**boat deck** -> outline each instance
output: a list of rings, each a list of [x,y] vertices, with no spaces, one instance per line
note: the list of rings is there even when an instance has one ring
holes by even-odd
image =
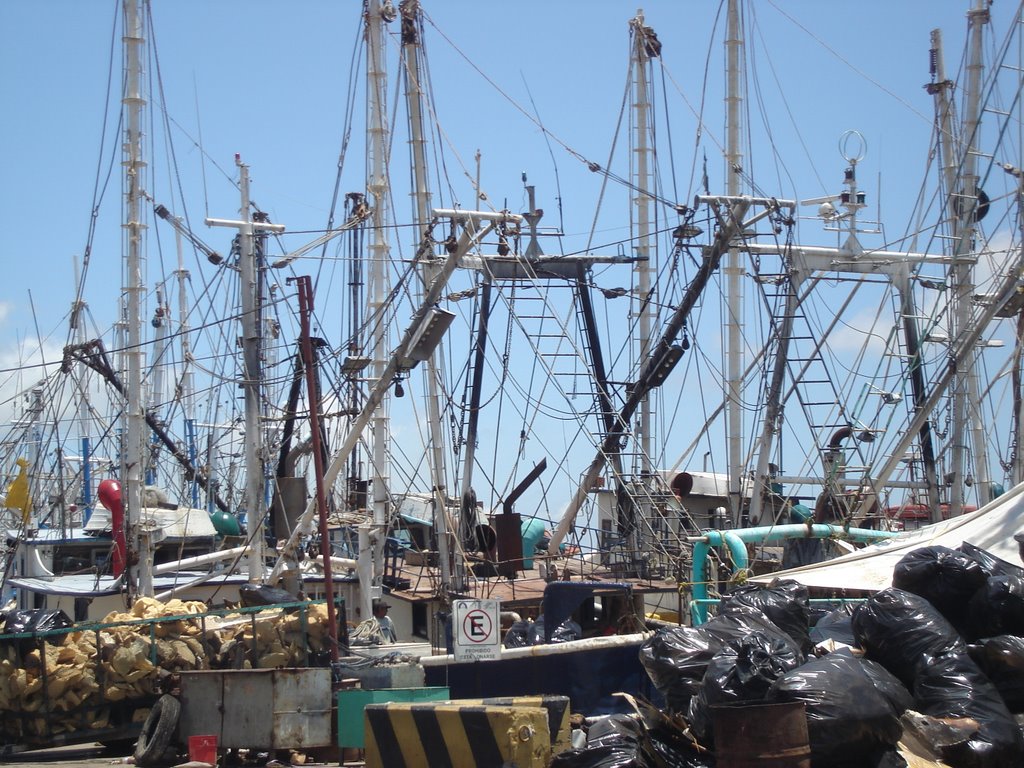
[[[536,558],[532,568],[518,571],[514,578],[498,575],[486,567],[475,567],[476,574],[467,571],[466,584],[461,596],[468,599],[491,599],[500,601],[503,609],[515,610],[539,605],[549,582],[551,570],[557,569],[557,580],[567,581],[608,582],[609,586],[627,584],[632,587],[634,594],[643,596],[646,604],[664,604],[666,610],[678,611],[679,586],[673,578],[641,578],[623,575],[620,569],[587,562],[578,558],[559,558],[550,565]],[[441,591],[441,570],[435,564],[398,559],[393,568],[389,568],[390,598],[416,603],[436,600]],[[490,571],[491,575],[481,575]]]

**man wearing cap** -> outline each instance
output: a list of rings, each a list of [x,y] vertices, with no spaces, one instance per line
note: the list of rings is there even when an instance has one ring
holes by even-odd
[[[373,615],[379,625],[385,641],[392,643],[397,642],[397,634],[392,620],[388,615],[388,610],[391,604],[379,599],[373,600]]]

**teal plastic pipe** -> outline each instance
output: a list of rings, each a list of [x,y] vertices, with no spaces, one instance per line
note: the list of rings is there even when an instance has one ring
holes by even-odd
[[[828,524],[792,524],[777,526],[764,526],[723,531],[715,530],[702,532],[702,538],[693,544],[691,584],[692,582],[692,597],[696,600],[708,599],[708,591],[705,570],[708,551],[711,547],[726,546],[731,554],[734,566],[733,573],[746,569],[748,565],[746,543],[753,542],[759,543],[802,538],[825,538],[832,537],[849,539],[858,542],[868,542],[897,537],[901,532],[880,531],[871,529],[849,528]],[[695,624],[702,624],[707,618],[707,605],[695,602],[692,611]]]

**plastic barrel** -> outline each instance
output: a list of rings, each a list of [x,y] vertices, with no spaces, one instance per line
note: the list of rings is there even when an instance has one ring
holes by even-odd
[[[811,760],[805,709],[802,701],[773,704],[733,705],[712,707],[717,764],[718,768],[810,768]]]
[[[523,521],[521,525],[522,547],[522,569],[528,570],[533,568],[534,555],[536,554],[538,544],[543,540],[546,527],[544,521],[534,518]]]

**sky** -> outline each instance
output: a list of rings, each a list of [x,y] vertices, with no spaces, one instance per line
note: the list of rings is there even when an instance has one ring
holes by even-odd
[[[188,220],[198,237],[225,253],[230,236],[202,225],[203,217],[237,218],[236,153],[250,169],[253,199],[288,232],[273,245],[280,252],[300,247],[326,228],[349,114],[363,113],[362,95],[349,99],[349,83],[365,68],[352,62],[360,24],[360,3],[319,0],[152,0],[151,78],[157,89],[147,134],[151,196]],[[527,209],[524,176],[545,212],[542,226],[563,231],[561,244],[546,238],[545,247],[563,252],[628,250],[628,191],[588,169],[588,163],[615,168],[627,142],[625,83],[629,56],[628,26],[641,3],[604,0],[577,2],[423,0],[429,83],[445,153],[435,205],[474,208],[473,177],[493,208]],[[67,340],[69,312],[87,246],[91,253],[83,296],[99,330],[114,322],[122,282],[117,97],[120,79],[119,3],[112,0],[0,0],[0,94],[6,117],[0,124],[0,256],[6,272],[0,291],[0,409],[6,420],[45,362],[53,364]],[[748,123],[744,165],[765,195],[801,200],[840,192],[846,160],[840,155],[841,136],[856,129],[867,146],[857,174],[868,196],[867,217],[881,213],[885,229],[873,242],[894,242],[917,226],[912,213],[928,168],[933,106],[926,90],[931,29],[942,29],[950,77],[961,65],[967,4],[958,0],[866,0],[855,5],[808,0],[758,0],[746,6]],[[644,19],[661,41],[664,72],[658,78],[662,196],[689,205],[706,168],[710,190],[724,192],[723,13],[715,0],[654,0],[642,4]],[[355,116],[339,190],[363,189],[362,117]],[[150,274],[170,274],[176,261],[172,234],[150,235]],[[999,45],[1016,3],[1000,0],[993,5],[987,48]],[[801,236],[830,243],[818,224],[801,221]],[[188,266],[197,282],[210,265],[188,253]],[[323,317],[324,334],[340,335],[341,321]],[[396,198],[396,217],[409,217],[407,198]],[[814,207],[797,212],[813,218]]]

